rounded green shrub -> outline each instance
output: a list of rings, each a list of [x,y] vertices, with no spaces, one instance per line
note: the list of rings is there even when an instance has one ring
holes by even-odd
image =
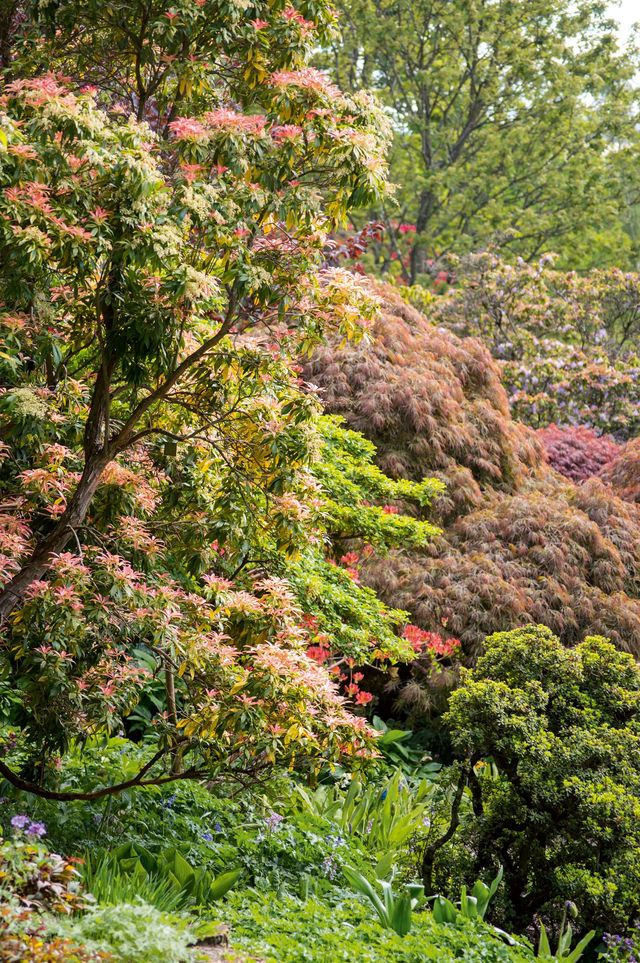
[[[620,932],[632,925],[640,901],[640,670],[635,660],[600,637],[591,637],[569,650],[545,626],[532,626],[490,636],[475,669],[463,672],[462,686],[452,694],[445,720],[463,772],[467,774],[473,812],[465,815],[451,845],[464,848],[469,858],[469,873],[504,864],[506,902],[502,916],[514,929],[526,927],[538,913],[556,920],[566,899],[578,905],[581,925]],[[438,851],[436,874],[446,872],[447,846]]]

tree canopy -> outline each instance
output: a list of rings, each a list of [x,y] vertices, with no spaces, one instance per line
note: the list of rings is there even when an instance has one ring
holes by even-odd
[[[413,283],[428,270],[428,260],[451,251],[477,250],[493,239],[528,258],[547,250],[562,251],[571,266],[598,261],[620,264],[634,245],[623,224],[638,191],[633,161],[637,122],[636,53],[619,49],[615,25],[599,0],[418,0],[352,0],[338,3],[342,33],[325,58],[339,84],[351,90],[375,88],[386,105],[395,131],[391,178],[398,184],[397,203],[374,208],[387,227],[387,242],[378,252],[377,269],[388,270],[395,259],[403,278]]]
[[[293,767],[367,753],[370,735],[363,719],[348,712],[336,681],[308,652],[329,628],[352,658],[380,650],[391,660],[408,648],[396,632],[406,616],[386,608],[334,561],[334,542],[359,536],[382,548],[404,541],[421,545],[437,531],[420,515],[440,484],[394,483],[373,466],[371,445],[320,417],[317,403],[296,377],[295,360],[332,330],[358,340],[378,307],[359,278],[324,263],[326,234],[356,205],[370,203],[385,189],[384,125],[369,98],[344,96],[307,62],[312,38],[333,23],[328,7],[314,6],[313,21],[287,5],[265,6],[251,23],[232,5],[203,2],[176,7],[85,4],[46,6],[19,20],[0,104],[0,243],[2,571],[1,701],[17,754],[0,763],[2,775],[15,785],[59,799],[81,797],[47,784],[57,754],[94,733],[116,733],[135,712],[151,739],[148,758],[125,782],[96,793],[187,777],[258,778],[279,760]],[[387,502],[415,505],[413,517],[383,511]],[[46,60],[66,69],[67,80],[42,69]]]

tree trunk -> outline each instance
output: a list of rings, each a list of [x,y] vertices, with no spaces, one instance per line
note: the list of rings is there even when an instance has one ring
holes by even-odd
[[[10,78],[9,72],[12,62],[13,44],[19,23],[19,0],[0,0],[0,68],[5,84]]]
[[[416,220],[416,240],[411,251],[410,266],[410,283],[415,284],[418,276],[426,272],[427,248],[421,236],[425,231],[432,217],[435,207],[435,197],[431,191],[424,189],[420,196],[418,214]]]
[[[88,460],[78,485],[63,514],[51,532],[38,543],[30,557],[15,576],[0,593],[0,625],[4,624],[10,614],[21,602],[31,584],[42,577],[46,573],[53,555],[64,550],[77,527],[83,523],[105,467],[111,459],[105,452],[101,452]]]

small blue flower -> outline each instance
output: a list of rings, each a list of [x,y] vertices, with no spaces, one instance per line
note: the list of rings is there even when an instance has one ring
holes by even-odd
[[[322,863],[322,870],[325,876],[330,880],[334,880],[338,872],[338,865],[333,856],[326,856]]]
[[[267,828],[272,832],[276,832],[280,828],[280,824],[283,822],[284,818],[283,816],[277,813],[272,813],[265,821]]]
[[[207,841],[211,841],[213,838],[213,834],[209,832],[206,832],[202,834],[202,836],[203,840]]]
[[[216,821],[213,828],[216,833],[219,833],[223,831],[223,827],[220,823]]]

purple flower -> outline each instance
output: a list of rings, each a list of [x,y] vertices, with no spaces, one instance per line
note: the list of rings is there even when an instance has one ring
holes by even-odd
[[[222,832],[223,828],[221,824],[219,822],[215,822],[213,827],[215,832],[218,833]]]
[[[344,844],[344,838],[340,835],[334,836],[330,834],[327,838],[327,842],[330,847],[335,850]]]
[[[29,817],[23,814],[19,814],[12,817],[11,822],[10,820],[11,826],[15,829],[24,829],[30,822]]]
[[[206,841],[210,841],[214,838],[213,837],[212,833],[208,832],[206,832],[202,834],[202,839]]]
[[[272,813],[265,821],[267,827],[272,833],[278,830],[284,818],[283,816],[277,813]]]
[[[25,830],[27,834],[33,836],[42,837],[46,835],[47,833],[46,825],[43,823],[38,821],[34,821],[29,824]]]
[[[335,879],[338,871],[338,865],[333,856],[326,856],[322,863],[322,871],[327,878],[331,880]]]

